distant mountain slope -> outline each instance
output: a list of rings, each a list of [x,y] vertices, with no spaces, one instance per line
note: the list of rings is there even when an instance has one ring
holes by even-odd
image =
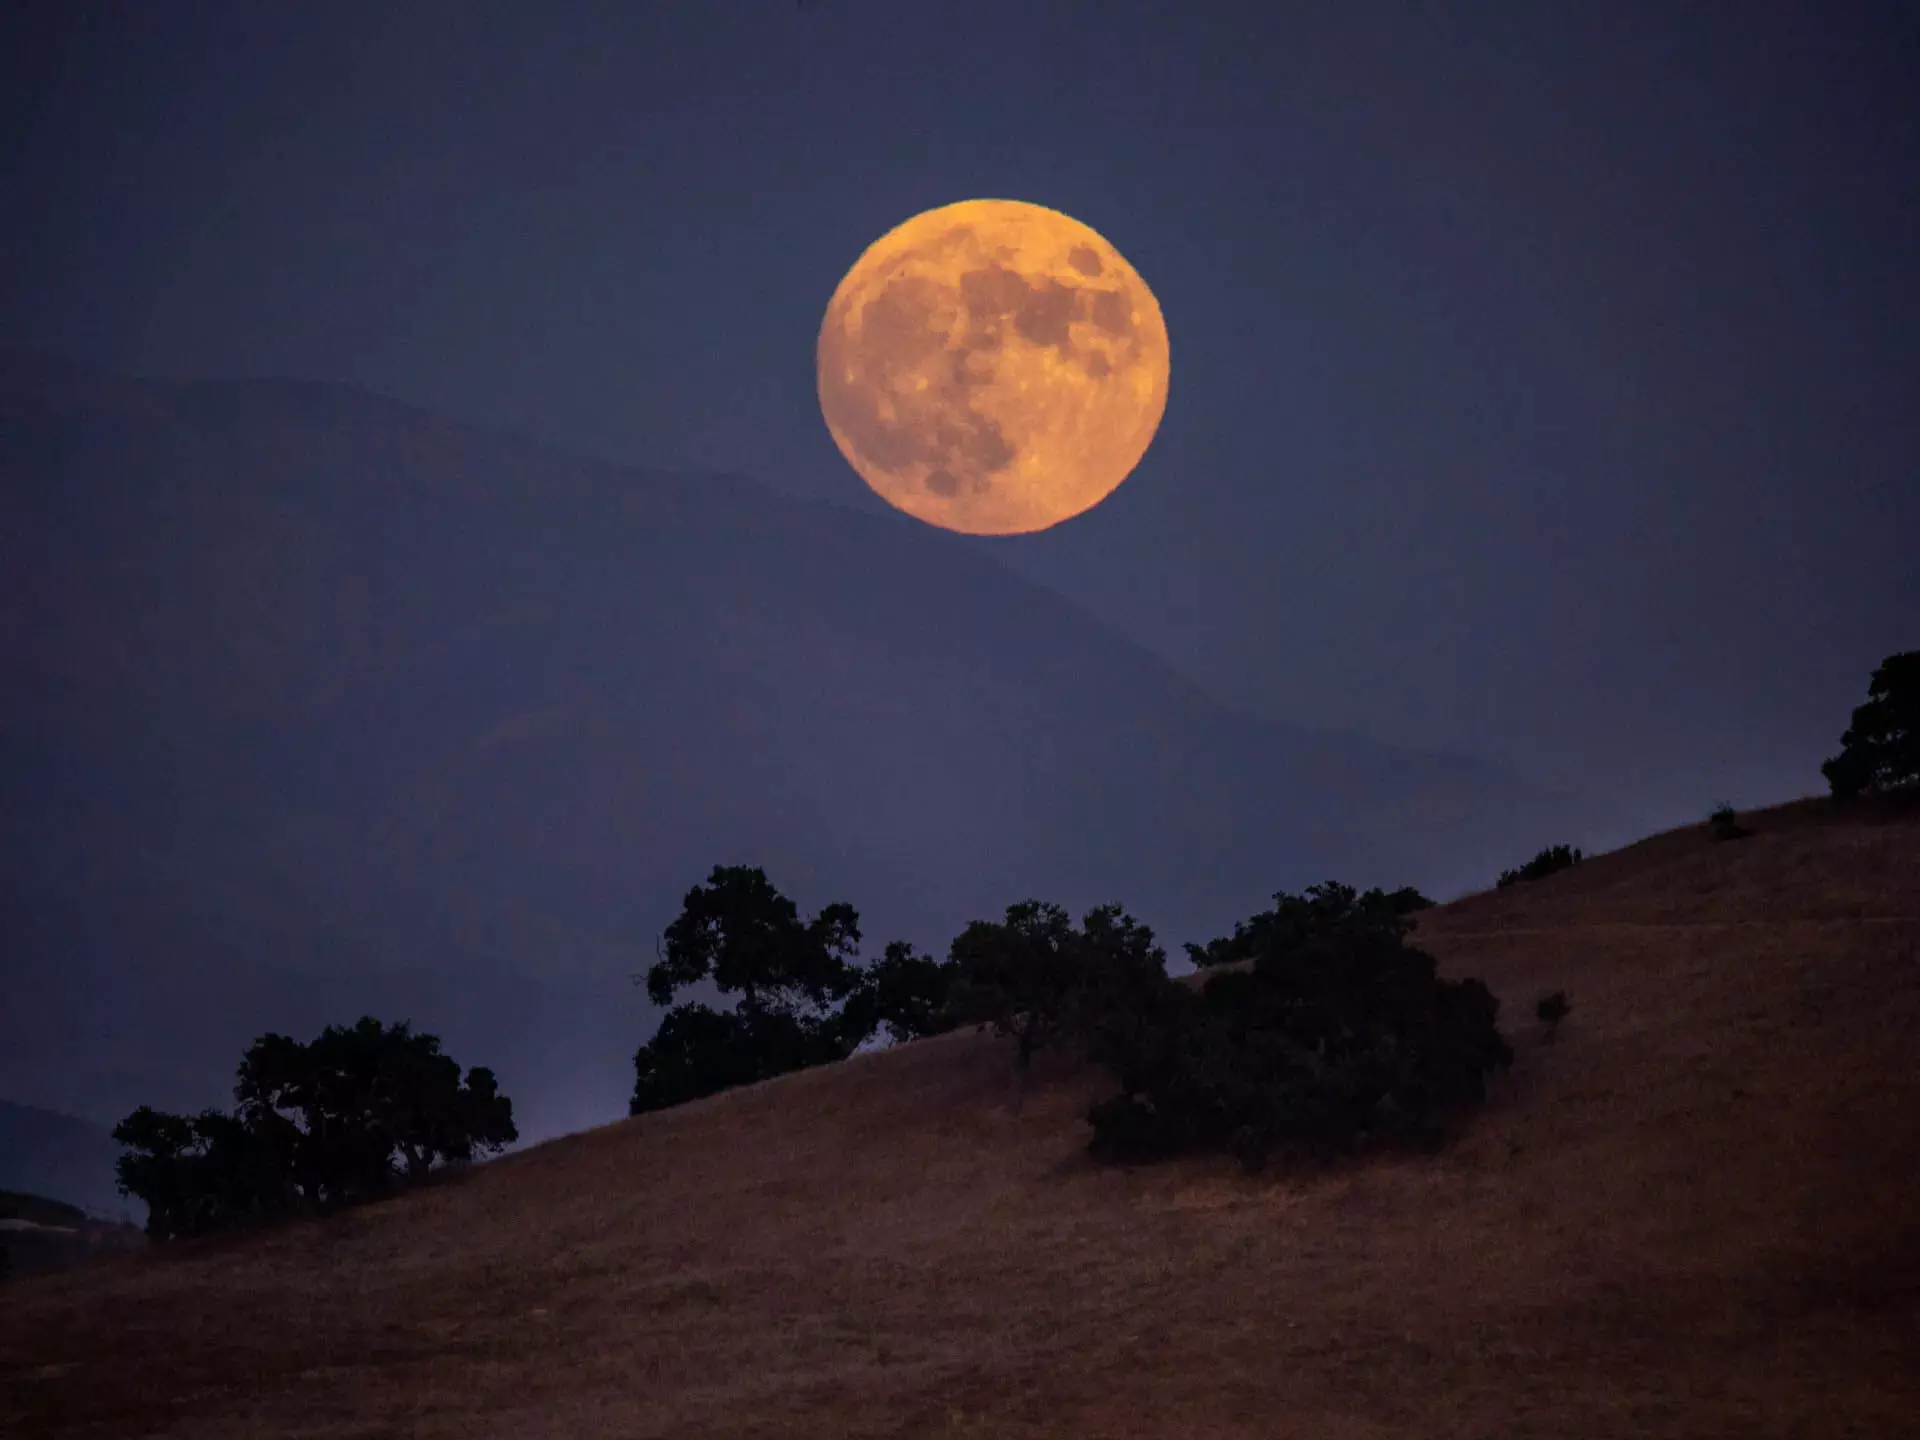
[[[1903,1435],[1920,1407],[1920,1224],[1911,1202],[1920,1162],[1920,893],[1920,811],[1811,802],[1742,816],[1758,834],[1718,844],[1698,825],[1590,859],[1575,869],[1421,914],[1416,938],[1452,973],[1481,975],[1501,998],[1517,1064],[1445,1151],[1247,1178],[1228,1160],[1108,1169],[1085,1158],[1085,1109],[1111,1082],[1057,1065],[1015,1108],[1011,1050],[971,1031],[904,1046],[565,1138],[339,1220],[181,1250],[163,1265],[107,1265],[0,1305],[0,1428],[53,1437],[158,1431],[211,1436],[376,1431],[401,1412],[418,1432],[451,1435],[1131,1437]],[[1534,996],[1565,988],[1573,1010],[1550,1043],[1531,1016]]]
[[[34,1194],[0,1189],[0,1279],[64,1269],[103,1256],[140,1249],[147,1243],[143,1230],[128,1221],[108,1222],[95,1218],[82,1208]]]
[[[0,1188],[0,1224],[6,1224],[75,1229],[85,1222],[87,1215],[82,1207],[30,1193]]]
[[[903,935],[937,950],[968,920],[1035,894],[1080,907],[1118,898],[1176,943],[1220,932],[1278,888],[1333,876],[1455,893],[1552,839],[1583,840],[1583,816],[1484,764],[1263,724],[1218,706],[1145,652],[956,539],[912,523],[780,499],[740,480],[647,473],[588,463],[347,389],[296,382],[146,384],[16,355],[0,362],[0,692],[0,943],[23,988],[58,1001],[9,1023],[41,1033],[68,1030],[137,1085],[173,1047],[165,1033],[96,1024],[69,973],[111,980],[134,968],[180,1012],[226,1011],[222,978],[257,969],[336,977],[327,1013],[351,1019],[364,975],[400,971],[461,978],[497,1033],[513,1021],[499,976],[538,977],[581,1000],[580,1026],[605,1028],[682,892],[716,862],[758,862],[805,905],[852,899],[876,941]],[[196,1058],[209,1101],[221,1100],[237,1052]],[[562,1082],[531,1071],[521,1094],[557,1112],[579,1097],[534,1096]],[[627,1080],[614,1064],[593,1103],[615,1114]]]
[[[0,1100],[0,1190],[26,1193],[77,1205],[103,1216],[144,1214],[145,1207],[118,1194],[113,1162],[120,1151],[106,1129],[69,1115]]]

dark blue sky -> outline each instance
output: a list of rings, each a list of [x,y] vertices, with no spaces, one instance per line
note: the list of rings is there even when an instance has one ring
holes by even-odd
[[[626,461],[746,472],[779,489],[855,507],[878,505],[840,459],[816,413],[812,344],[828,295],[861,249],[914,211],[975,195],[1017,197],[1065,210],[1105,233],[1155,287],[1173,343],[1173,392],[1159,439],[1128,485],[1083,519],[1039,536],[978,544],[1160,651],[1218,693],[1280,718],[1485,755],[1666,821],[1811,792],[1874,662],[1920,640],[1920,10],[1908,3],[1291,4],[718,0],[671,4],[59,4],[8,7],[0,339],[148,375],[281,374],[349,382]]]

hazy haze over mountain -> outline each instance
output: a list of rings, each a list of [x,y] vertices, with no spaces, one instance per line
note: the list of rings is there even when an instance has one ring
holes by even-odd
[[[0,1190],[33,1194],[88,1208],[106,1217],[145,1216],[144,1203],[118,1195],[113,1164],[119,1151],[105,1128],[64,1114],[0,1100]]]
[[[108,1120],[141,1098],[183,1107],[222,1102],[239,1050],[264,1028],[303,1032],[368,1011],[440,1031],[458,1059],[495,1065],[533,1135],[617,1114],[650,1014],[630,982],[685,889],[716,863],[759,863],[808,910],[841,897],[861,908],[870,954],[897,935],[939,952],[964,923],[1034,894],[1080,908],[1117,898],[1177,944],[1222,932],[1271,894],[1330,876],[1458,894],[1545,839],[1604,840],[1623,830],[1481,762],[1265,724],[1215,703],[1142,649],[956,539],[909,523],[781,497],[742,480],[618,470],[340,387],[292,382],[143,383],[18,354],[5,364],[0,452],[13,509],[5,537],[6,944],[14,965],[0,1092]]]

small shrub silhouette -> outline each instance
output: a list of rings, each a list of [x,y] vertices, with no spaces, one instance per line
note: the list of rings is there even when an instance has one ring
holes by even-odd
[[[1537,1018],[1546,1025],[1549,1040],[1555,1035],[1560,1024],[1570,1012],[1571,1006],[1564,990],[1543,995],[1537,1002],[1535,1009]]]
[[[1502,872],[1498,880],[1498,888],[1505,888],[1519,882],[1539,879],[1578,864],[1583,858],[1580,848],[1560,844],[1545,848],[1520,867]]]
[[[1754,832],[1738,823],[1737,813],[1729,802],[1722,801],[1710,813],[1708,821],[1712,838],[1718,842],[1750,837]]]

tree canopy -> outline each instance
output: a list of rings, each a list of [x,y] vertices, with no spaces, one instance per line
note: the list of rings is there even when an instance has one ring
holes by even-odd
[[[149,1207],[147,1234],[156,1241],[207,1234],[241,1222],[274,1218],[296,1207],[300,1193],[292,1175],[293,1155],[274,1138],[249,1127],[238,1116],[210,1109],[193,1116],[173,1115],[142,1105],[118,1124],[112,1137],[127,1149],[115,1163],[121,1193],[141,1198]]]
[[[882,959],[865,968],[842,1013],[847,1035],[857,1035],[856,1046],[881,1028],[893,1042],[899,1043],[936,1034],[953,1027],[955,1021],[950,1009],[957,967],[914,952],[911,943],[897,940],[886,945]]]
[[[439,1037],[413,1032],[407,1022],[385,1026],[369,1016],[350,1027],[331,1026],[306,1045],[273,1033],[256,1041],[241,1062],[235,1094],[243,1121],[251,1128],[292,1148],[297,1160],[294,1177],[304,1196],[318,1203],[340,1203],[382,1192],[393,1184],[397,1166],[409,1178],[420,1178],[437,1164],[471,1161],[477,1150],[494,1151],[517,1139],[508,1099],[500,1095],[494,1074],[484,1066],[471,1069],[463,1081],[459,1065],[442,1053]]]
[[[162,1239],[199,1233],[300,1208],[330,1209],[385,1193],[404,1180],[418,1180],[434,1169],[496,1151],[517,1139],[510,1101],[484,1066],[465,1072],[441,1050],[440,1038],[366,1017],[350,1027],[331,1026],[307,1044],[273,1033],[261,1037],[244,1054],[238,1070],[233,1114],[212,1110],[181,1117],[142,1106],[115,1127],[114,1138],[127,1148],[116,1164],[121,1191],[147,1201],[150,1235]]]
[[[952,944],[950,955],[958,988],[958,1013],[964,1018],[984,1021],[1015,1040],[1017,1057],[1024,1070],[1033,1054],[1089,1020],[1093,1008],[1151,978],[1165,978],[1164,955],[1149,929],[1114,904],[1089,911],[1078,929],[1059,905],[1032,900],[1009,906],[1002,922],[973,921]]]
[[[883,1026],[896,1042],[951,1028],[947,1008],[951,969],[915,953],[907,942],[891,942],[880,961],[863,969],[857,961],[861,936],[858,913],[850,904],[835,902],[804,922],[796,906],[756,867],[715,867],[706,882],[687,891],[680,915],[668,926],[645,981],[650,1000],[667,1006],[685,989],[706,982],[730,1002],[725,1009],[689,1000],[669,1008],[653,1037],[637,1050],[630,1114],[644,1113],[849,1056]]]
[[[1865,791],[1892,791],[1920,785],[1920,650],[1889,655],[1871,674],[1867,701],[1853,710],[1849,726],[1842,736],[1842,752],[1822,764],[1822,773],[1836,798],[1846,799]]]
[[[1169,977],[1151,931],[1114,905],[1093,911],[1076,928],[1061,907],[1032,900],[1009,908],[1004,921],[972,923],[953,944],[958,1013],[1013,1037],[1022,1073],[1040,1048],[1067,1043],[1115,1075],[1119,1092],[1089,1110],[1092,1154],[1113,1161],[1147,1161],[1195,1150],[1229,1151],[1255,1169],[1277,1154],[1325,1157],[1368,1145],[1436,1141],[1449,1118],[1484,1098],[1486,1073],[1511,1062],[1511,1051],[1497,1029],[1497,1002],[1481,981],[1441,979],[1432,956],[1405,944],[1411,912],[1427,902],[1413,890],[1367,892],[1329,881],[1300,895],[1278,894],[1273,908],[1237,924],[1230,936],[1188,949],[1208,977],[1199,990]]]
[[[1434,903],[1412,886],[1389,892],[1376,888],[1360,893],[1352,886],[1330,881],[1308,887],[1304,894],[1276,893],[1273,907],[1235,925],[1233,934],[1200,945],[1186,944],[1187,955],[1197,967],[1206,968],[1251,960],[1261,955],[1298,948],[1329,934],[1375,933],[1402,936],[1413,927],[1412,914]]]
[[[706,882],[687,891],[681,913],[666,929],[658,962],[646,973],[647,992],[656,1005],[670,1005],[678,991],[709,978],[722,993],[738,995],[743,1010],[818,1014],[847,995],[856,982],[853,965],[861,939],[857,911],[847,903],[830,904],[810,920],[802,922],[796,906],[756,867],[715,867]]]
[[[1510,1063],[1512,1053],[1496,1027],[1497,1001],[1479,980],[1442,980],[1431,956],[1404,944],[1403,930],[1383,907],[1362,908],[1345,887],[1319,887],[1338,918],[1302,926],[1286,922],[1287,905],[1236,927],[1234,938],[1202,953],[1232,952],[1250,965],[1212,973],[1198,993],[1170,981],[1137,990],[1132,1003],[1106,1006],[1087,1036],[1089,1055],[1116,1074],[1121,1091],[1089,1112],[1095,1155],[1118,1161],[1149,1160],[1193,1150],[1226,1150],[1255,1170],[1277,1153],[1323,1158],[1365,1145],[1436,1141],[1447,1118],[1483,1098],[1485,1072]]]

